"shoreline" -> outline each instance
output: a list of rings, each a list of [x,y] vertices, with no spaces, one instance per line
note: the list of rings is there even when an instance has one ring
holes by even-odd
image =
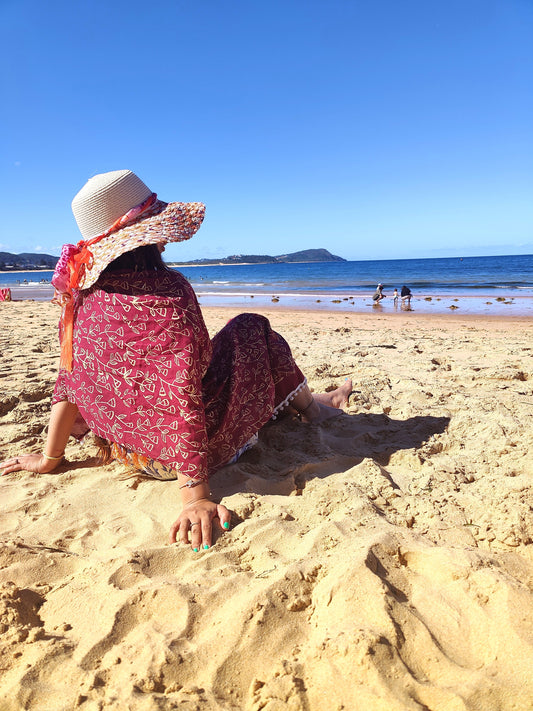
[[[492,315],[504,318],[516,316],[533,318],[533,297],[523,296],[508,298],[503,301],[484,296],[459,295],[439,298],[419,295],[412,298],[410,308],[403,308],[401,302],[394,306],[392,299],[384,304],[375,304],[370,293],[364,296],[344,297],[328,294],[303,295],[285,294],[281,292],[270,294],[218,294],[195,292],[202,307],[246,308],[250,307],[264,309],[273,308],[281,310],[339,313],[368,313],[374,315],[388,314],[396,316],[401,314],[452,315],[461,312],[465,315]],[[514,310],[514,313],[502,313],[503,309]]]
[[[431,295],[417,294],[412,298],[410,308],[404,308],[400,300],[395,307],[391,297],[376,305],[372,300],[372,294],[352,296],[341,296],[329,293],[318,293],[310,294],[275,292],[268,293],[236,292],[219,292],[195,290],[202,309],[211,307],[244,310],[265,309],[336,313],[366,313],[373,316],[384,315],[441,315],[450,317],[454,315],[485,316],[500,318],[533,318],[533,297],[522,295],[510,297],[492,297],[485,295],[450,295],[439,297]],[[34,283],[25,285],[10,285],[13,302],[28,301],[48,302],[52,300],[54,291],[50,283],[43,284]]]

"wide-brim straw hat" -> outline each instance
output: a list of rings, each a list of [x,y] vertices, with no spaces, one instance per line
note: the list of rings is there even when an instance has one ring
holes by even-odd
[[[95,283],[103,270],[115,259],[125,253],[144,245],[184,241],[191,238],[201,226],[205,213],[205,205],[201,203],[163,202],[131,170],[119,170],[96,175],[90,179],[72,200],[72,209],[83,239],[78,245],[86,260],[82,269],[78,271],[76,289],[87,289]]]

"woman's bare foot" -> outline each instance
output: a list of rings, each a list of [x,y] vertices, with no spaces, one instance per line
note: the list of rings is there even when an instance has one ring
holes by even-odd
[[[347,378],[342,386],[331,392],[323,393],[313,394],[314,399],[319,402],[330,407],[340,409],[348,405],[349,396],[352,392],[352,379]]]
[[[311,394],[307,387],[291,403],[298,411],[301,417],[302,421],[309,423],[319,423],[341,413],[343,407],[347,405],[349,396],[352,391],[352,381],[348,378],[342,386],[333,391],[326,393]]]

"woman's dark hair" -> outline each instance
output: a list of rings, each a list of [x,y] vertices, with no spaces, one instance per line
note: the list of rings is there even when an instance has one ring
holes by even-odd
[[[141,246],[121,255],[114,260],[102,271],[102,275],[106,275],[112,273],[120,271],[165,271],[169,269],[163,260],[157,244]]]

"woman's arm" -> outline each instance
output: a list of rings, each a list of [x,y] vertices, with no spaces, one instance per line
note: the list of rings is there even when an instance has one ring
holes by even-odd
[[[52,405],[46,443],[42,454],[25,454],[10,458],[0,463],[0,468],[3,474],[24,470],[40,473],[48,473],[54,470],[62,461],[65,448],[69,438],[72,427],[78,415],[78,409],[76,405],[64,400]]]

